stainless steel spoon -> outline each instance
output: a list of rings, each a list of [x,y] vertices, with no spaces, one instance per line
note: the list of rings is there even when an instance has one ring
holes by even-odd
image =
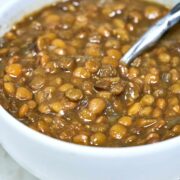
[[[125,64],[129,64],[138,56],[143,52],[154,45],[164,34],[167,31],[172,27],[179,22],[180,22],[180,3],[178,3],[166,16],[161,19],[146,32],[133,46],[126,54],[122,57],[121,62],[124,62]]]

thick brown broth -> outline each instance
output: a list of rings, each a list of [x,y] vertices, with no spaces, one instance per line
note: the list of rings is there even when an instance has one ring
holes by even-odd
[[[69,0],[43,9],[37,13],[29,16],[13,27],[11,31],[7,33],[0,40],[0,104],[20,121],[35,130],[58,139],[84,145],[111,147],[133,146],[154,143],[180,135],[180,44],[179,25],[174,28],[153,48],[136,59],[128,68],[118,61],[139,37],[155,22],[167,13],[168,9],[160,5],[138,0],[114,0],[101,4],[96,1],[79,0]]]

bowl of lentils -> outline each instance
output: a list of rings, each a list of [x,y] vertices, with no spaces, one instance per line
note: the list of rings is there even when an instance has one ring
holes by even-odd
[[[94,179],[103,180],[129,180],[159,179],[167,180],[179,178],[180,154],[180,61],[180,24],[176,26],[166,34],[158,44],[137,58],[128,66],[121,63],[121,58],[138,39],[157,21],[168,13],[171,7],[177,3],[168,1],[116,0],[99,1],[91,0],[67,0],[61,1],[53,0],[37,1],[33,0],[25,3],[19,0],[12,1],[3,2],[0,8],[0,116],[0,141],[9,154],[22,166],[36,176],[44,180],[72,179],[83,180],[90,180]]]

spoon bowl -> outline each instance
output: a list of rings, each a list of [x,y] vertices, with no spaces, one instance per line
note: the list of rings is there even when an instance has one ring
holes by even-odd
[[[122,58],[121,61],[122,62],[126,64],[130,64],[132,61],[146,50],[148,49],[157,43],[165,33],[166,32],[176,24],[179,22],[180,22],[180,3],[178,3],[178,4],[174,6],[170,12],[164,17],[154,24],[130,49]]]

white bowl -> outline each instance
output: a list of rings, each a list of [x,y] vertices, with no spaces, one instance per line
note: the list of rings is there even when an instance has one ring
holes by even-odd
[[[163,142],[150,145],[146,145],[138,147],[118,148],[105,148],[87,147],[64,142],[52,138],[41,134],[27,127],[19,122],[0,106],[0,139],[1,143],[8,153],[23,167],[42,180],[120,180],[180,180],[180,136]],[[21,18],[26,14],[35,10],[47,4],[56,1],[54,0],[29,0],[25,1],[21,0],[8,0],[1,2],[0,11],[0,35],[3,35],[12,25],[15,22]],[[162,0],[161,2],[169,4],[175,2],[170,0]]]

